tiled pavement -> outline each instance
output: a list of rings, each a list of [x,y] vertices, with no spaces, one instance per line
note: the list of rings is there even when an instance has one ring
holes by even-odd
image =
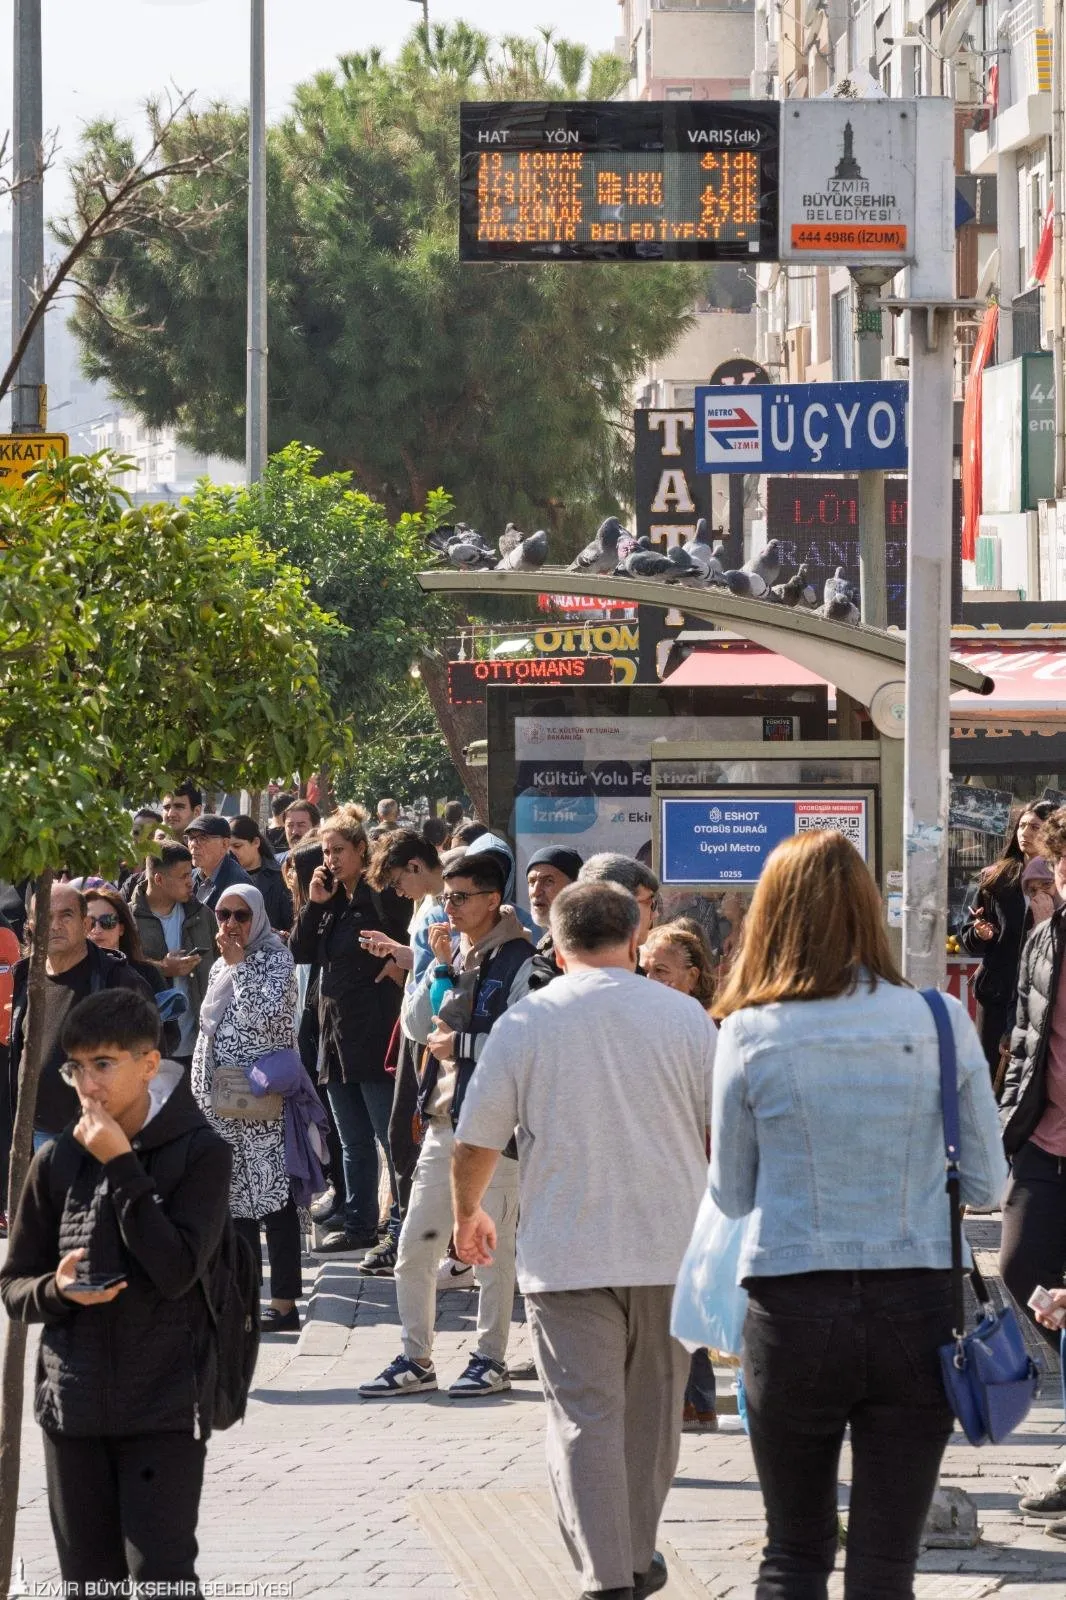
[[[246,1423],[212,1440],[201,1523],[201,1574],[208,1583],[270,1583],[301,1600],[381,1592],[417,1600],[526,1600],[574,1596],[578,1590],[548,1513],[542,1455],[540,1391],[534,1381],[518,1382],[506,1398],[456,1403],[441,1395],[366,1403],[355,1393],[358,1383],[381,1368],[397,1351],[394,1290],[388,1281],[360,1279],[348,1263],[331,1262],[319,1275],[312,1318],[300,1339],[280,1336],[266,1342]],[[916,1590],[919,1600],[974,1600],[992,1594],[1011,1600],[1055,1600],[1066,1595],[1066,1549],[1017,1516],[1016,1499],[1032,1473],[1040,1481],[1060,1458],[1066,1439],[1056,1382],[1010,1446],[977,1451],[958,1444],[949,1450],[944,1481],[967,1489],[977,1505],[984,1538],[975,1550],[927,1552]],[[678,1476],[667,1506],[662,1536],[675,1576],[665,1593],[681,1599],[750,1600],[763,1527],[761,1500],[746,1439],[731,1415],[718,1435],[684,1438]],[[37,1431],[27,1424],[17,1543],[28,1581],[55,1578]],[[437,1368],[443,1383],[461,1370],[471,1336],[474,1295],[452,1290],[440,1300]],[[526,1330],[516,1321],[512,1361],[528,1353]]]

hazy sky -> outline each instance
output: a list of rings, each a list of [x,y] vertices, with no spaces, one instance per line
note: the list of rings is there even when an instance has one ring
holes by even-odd
[[[146,95],[170,85],[228,99],[247,99],[249,0],[94,0],[44,0],[44,107],[46,128],[59,130],[63,149],[74,151],[81,125],[104,112],[134,119]],[[268,109],[272,119],[285,111],[290,86],[331,63],[339,53],[378,45],[391,55],[421,16],[415,0],[267,0]],[[596,49],[610,49],[621,21],[618,0],[429,0],[431,21],[464,20],[492,34],[525,33],[544,23]],[[0,132],[11,125],[12,44],[11,7],[0,3]]]

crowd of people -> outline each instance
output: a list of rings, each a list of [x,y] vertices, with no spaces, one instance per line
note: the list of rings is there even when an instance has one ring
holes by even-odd
[[[937,1035],[926,1003],[903,982],[888,945],[878,887],[856,851],[837,833],[797,835],[770,856],[724,975],[698,919],[663,919],[659,880],[643,860],[549,844],[528,858],[520,895],[512,846],[454,803],[417,826],[393,799],[323,813],[310,799],[278,794],[269,824],[211,812],[189,782],[134,815],[131,863],[117,876],[59,880],[52,888],[31,1167],[0,1281],[9,1315],[45,1322],[36,1410],[47,1439],[50,1505],[64,1580],[194,1581],[196,1509],[215,1386],[199,1284],[229,1225],[268,1272],[262,1331],[298,1331],[303,1245],[396,1280],[397,1355],[358,1386],[364,1398],[390,1401],[446,1388],[455,1401],[507,1393],[515,1292],[523,1295],[546,1405],[549,1476],[559,1525],[588,1597],[643,1600],[668,1581],[655,1537],[683,1431],[719,1426],[709,1350],[685,1350],[671,1334],[671,1297],[706,1193],[725,1218],[748,1218],[739,1274],[749,1295],[741,1359],[747,1418],[769,1526],[757,1600],[824,1596],[838,1547],[836,1476],[848,1426],[854,1461],[844,1594],[874,1600],[910,1596],[921,1533],[952,1423],[936,1350],[952,1337],[951,1246],[943,1190]],[[1029,810],[979,890],[965,938],[985,954],[979,1035],[960,1004],[949,1002],[958,1060],[963,1201],[991,1207],[1008,1179],[992,1077],[996,1076],[1011,1168],[1004,1209],[1004,1279],[1023,1307],[1038,1283],[1066,1298],[1066,985],[1059,989],[1066,890],[1066,814]],[[172,1300],[192,1341],[146,1368],[119,1426],[81,1391],[125,1386],[128,1343]],[[477,1292],[476,1334],[463,1369],[438,1380],[432,1341],[441,1286]],[[28,959],[14,962],[7,1076],[0,1099],[0,1155],[7,1160],[26,1034]],[[90,1530],[76,1491],[82,1472],[107,1472],[114,1503]],[[169,1524],[130,1484],[149,1469],[175,1491]],[[1066,1475],[1022,1507],[1066,1518]],[[11,909],[32,930],[31,894]],[[159,1394],[185,1374],[181,1400]]]

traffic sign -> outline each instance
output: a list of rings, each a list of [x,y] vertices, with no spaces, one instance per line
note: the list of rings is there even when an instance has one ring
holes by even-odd
[[[0,488],[16,487],[23,482],[32,470],[46,460],[51,452],[61,459],[66,459],[69,452],[69,437],[64,434],[31,433],[27,434],[0,434]]]
[[[905,469],[907,464],[906,415],[908,386],[903,380],[847,383],[737,386],[729,384],[696,388],[696,433],[697,471],[708,473],[818,472]]]
[[[782,159],[780,197],[780,260],[790,262],[900,266],[915,258],[917,117],[915,101],[888,99],[857,102],[841,99],[786,102],[782,115]]]

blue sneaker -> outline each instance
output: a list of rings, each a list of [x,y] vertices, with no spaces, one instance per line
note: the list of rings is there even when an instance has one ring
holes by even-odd
[[[422,1366],[402,1354],[395,1358],[377,1378],[359,1386],[358,1393],[369,1398],[386,1398],[401,1395],[434,1391],[438,1388],[435,1370],[432,1365]]]
[[[462,1375],[449,1387],[448,1394],[454,1398],[467,1398],[501,1393],[511,1388],[511,1381],[505,1366],[483,1355],[475,1353],[470,1359]]]

